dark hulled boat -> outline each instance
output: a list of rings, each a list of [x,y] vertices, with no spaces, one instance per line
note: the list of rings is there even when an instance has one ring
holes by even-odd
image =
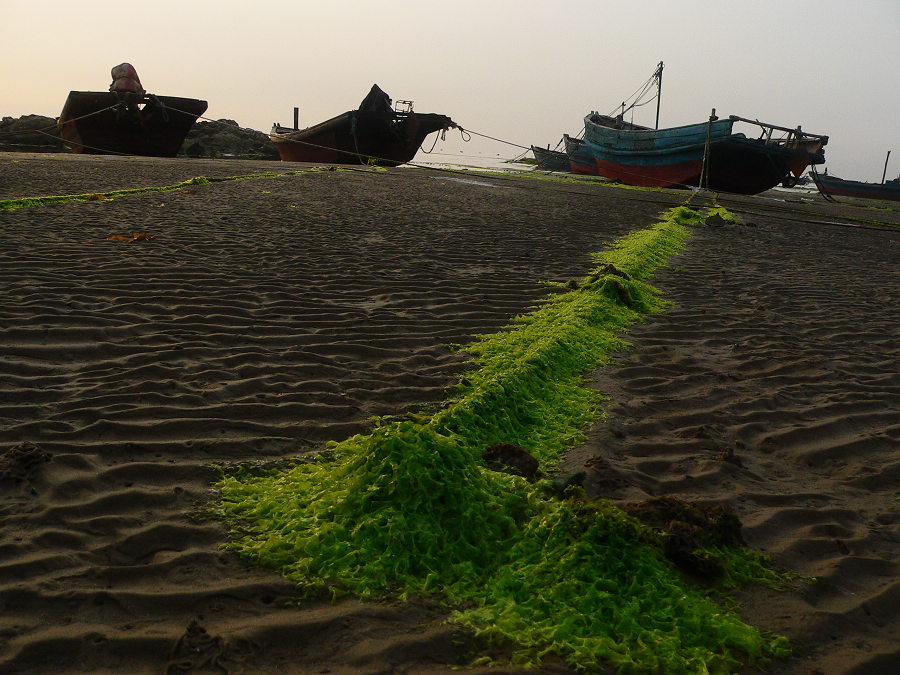
[[[457,126],[448,116],[432,113],[417,113],[412,111],[412,102],[404,101],[408,109],[394,110],[390,99],[376,84],[356,110],[348,111],[328,120],[304,129],[291,129],[275,124],[270,135],[282,161],[396,166],[411,161],[428,135],[434,132],[446,130]]]
[[[837,177],[811,171],[810,174],[820,193],[827,198],[838,196],[857,198],[900,201],[900,177],[880,183],[873,183],[842,179]]]
[[[169,157],[176,156],[186,136],[197,118],[207,110],[207,102],[203,100],[129,92],[94,92],[70,91],[58,121],[61,136],[74,153],[97,154],[118,154]]]

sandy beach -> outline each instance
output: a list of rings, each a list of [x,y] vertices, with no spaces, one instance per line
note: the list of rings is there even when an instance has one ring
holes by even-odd
[[[631,190],[588,182],[491,177],[410,168],[342,170],[260,161],[165,159],[0,153],[0,200],[172,186],[199,176],[219,178],[300,171],[304,173],[198,184],[172,189],[0,211],[0,673],[450,673],[479,653],[471,637],[446,623],[440,603],[292,602],[296,585],[221,548],[227,537],[221,521],[201,517],[212,500],[217,464],[282,460],[371,429],[372,418],[440,404],[465,367],[465,357],[450,347],[500,329],[552,291],[545,282],[565,282],[587,274],[593,253],[685,201],[687,192]],[[588,377],[608,397],[607,416],[565,460],[563,472],[585,471],[587,496],[624,504],[662,495],[735,508],[748,546],[769,554],[778,567],[819,579],[795,592],[748,588],[738,596],[745,622],[789,637],[795,656],[772,664],[769,673],[798,675],[900,672],[900,276],[900,205],[827,203],[819,197],[772,191],[762,197],[718,197],[744,223],[697,227],[687,245],[652,281],[674,305],[628,330],[631,348]],[[539,673],[575,672],[552,659]],[[140,232],[152,239],[128,242],[107,239]],[[505,666],[463,672],[526,672]]]

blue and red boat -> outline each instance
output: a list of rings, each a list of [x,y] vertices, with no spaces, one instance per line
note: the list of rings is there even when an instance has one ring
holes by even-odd
[[[744,194],[757,194],[780,184],[793,185],[809,166],[824,163],[824,146],[828,140],[828,136],[805,133],[800,127],[788,128],[735,116],[719,120],[714,109],[708,121],[663,129],[658,128],[663,63],[660,62],[651,78],[641,87],[629,107],[624,104],[616,117],[592,112],[584,118],[584,140],[600,175],[631,185],[667,187],[702,187],[714,190]],[[656,129],[624,121],[625,113],[652,100],[645,99],[653,90],[656,83],[657,119]],[[752,138],[734,129],[736,123],[755,125],[759,131],[759,138]]]
[[[588,149],[583,139],[574,137],[564,134],[563,138],[571,172],[576,174],[589,175],[598,175],[599,171],[596,163],[591,153]]]
[[[801,130],[760,123],[735,116],[719,119],[714,115],[706,122],[662,129],[653,129],[626,122],[621,118],[592,113],[585,117],[585,142],[595,161],[599,174],[626,184],[640,186],[676,187],[699,186],[713,190],[744,194],[758,194],[779,184],[795,182],[809,166],[825,162],[823,148],[827,141],[827,136],[808,134]],[[760,138],[752,138],[733,130],[736,122],[747,122],[761,127]],[[774,138],[776,131],[785,132],[785,137]]]

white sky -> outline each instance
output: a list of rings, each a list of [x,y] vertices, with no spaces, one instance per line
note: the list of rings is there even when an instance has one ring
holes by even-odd
[[[659,60],[665,61],[660,127],[704,121],[714,107],[720,117],[733,114],[831,136],[825,151],[829,173],[858,180],[881,181],[886,151],[893,150],[887,177],[900,173],[900,0],[812,0],[792,3],[781,0],[614,0],[455,0],[449,3],[432,0],[296,0],[244,1],[0,0],[0,116],[59,115],[69,90],[107,90],[112,66],[126,60],[134,65],[149,92],[209,100],[207,117],[229,119],[267,133],[275,120],[290,126],[297,105],[303,127],[356,107],[374,82],[395,99],[414,99],[417,112],[443,112],[467,129],[522,145],[555,145],[563,133],[578,134],[588,111],[609,112],[650,76]],[[477,137],[465,145],[454,131],[436,149],[460,159],[466,155],[513,157],[521,150]],[[643,107],[633,121],[653,126],[656,105]]]

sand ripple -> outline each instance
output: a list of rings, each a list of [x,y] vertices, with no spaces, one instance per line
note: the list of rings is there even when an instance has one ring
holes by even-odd
[[[195,517],[209,498],[215,462],[276,461],[370,429],[372,416],[394,415],[442,401],[464,364],[450,346],[498,329],[549,292],[544,283],[584,275],[601,244],[654,221],[662,206],[619,197],[615,208],[587,188],[533,184],[503,191],[433,179],[429,174],[401,170],[387,173],[344,172],[221,183],[179,191],[0,212],[0,450],[4,468],[0,476],[0,672],[207,672],[224,666],[236,672],[446,672],[467,653],[458,633],[440,624],[444,609],[423,603],[402,606],[316,603],[303,611],[287,603],[295,587],[272,572],[250,568],[219,546],[225,537],[220,523]],[[230,175],[286,168],[280,163],[2,156],[0,170],[19,182],[3,184],[4,196],[75,193],[176,183],[196,175]],[[125,244],[106,237],[146,230],[156,239]]]

